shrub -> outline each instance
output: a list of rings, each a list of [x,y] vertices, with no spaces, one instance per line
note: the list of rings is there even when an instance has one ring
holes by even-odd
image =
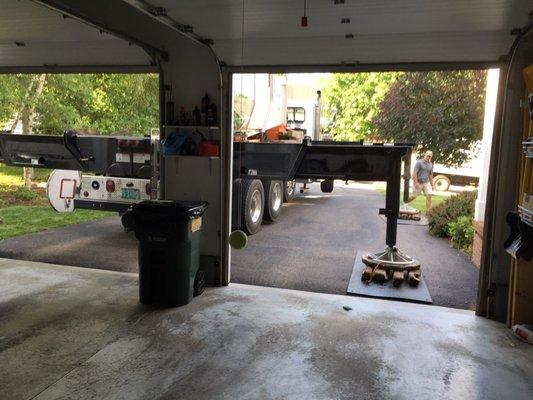
[[[448,223],[447,229],[449,233],[451,239],[451,243],[453,247],[467,251],[471,253],[471,249],[474,235],[474,229],[472,225],[472,218],[469,216],[461,216],[455,220]]]
[[[475,202],[477,195],[477,191],[468,191],[450,197],[440,204],[434,207],[427,213],[429,228],[429,232],[433,235],[441,237],[451,236],[448,230],[448,224],[463,216],[469,217],[470,220],[474,217]]]
[[[39,197],[38,193],[37,193],[31,189],[21,186],[23,187],[17,187],[14,192],[13,195],[17,200],[29,201],[37,199]]]

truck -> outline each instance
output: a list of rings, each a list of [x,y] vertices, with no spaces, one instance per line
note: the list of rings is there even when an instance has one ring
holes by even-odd
[[[301,143],[306,138],[315,141],[332,140],[328,132],[334,122],[335,113],[329,112],[330,118],[326,120],[321,97],[321,91],[317,90],[314,98],[308,94],[298,98],[288,98],[287,94],[291,88],[285,75],[275,74],[244,74],[237,77],[238,82],[234,87],[234,109],[240,117],[239,124],[234,124],[234,135],[235,147],[241,143],[270,143],[274,145],[285,143]],[[305,192],[308,184],[318,181],[317,179],[303,179],[283,181],[261,179],[242,181],[239,176],[239,160],[234,158],[233,219],[233,226],[242,229],[251,236],[260,231],[262,221],[272,222],[280,218],[282,203],[292,201],[297,191],[297,185],[300,184],[300,192]],[[320,181],[321,189],[324,193],[331,193],[333,189],[333,180],[324,179]]]
[[[473,186],[477,186],[483,170],[483,161],[481,157],[479,157],[481,142],[480,142],[475,145],[473,150],[469,152],[469,160],[461,165],[449,167],[435,162],[433,174],[433,183],[436,190],[441,191],[448,191],[451,185],[456,185],[465,186],[469,185]]]

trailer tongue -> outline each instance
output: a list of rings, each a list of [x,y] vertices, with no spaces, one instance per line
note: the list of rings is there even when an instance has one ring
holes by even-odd
[[[68,212],[78,208],[96,209],[123,212],[137,201],[150,199],[153,195],[151,181],[153,169],[151,163],[151,138],[116,136],[82,135],[70,130],[61,136],[0,134],[0,153],[5,164],[14,166],[55,169],[47,182],[47,193],[52,207],[58,212]],[[75,188],[74,196],[71,189],[73,184]]]

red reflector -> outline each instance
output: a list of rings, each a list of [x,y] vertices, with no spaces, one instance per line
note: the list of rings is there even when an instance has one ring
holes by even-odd
[[[83,195],[85,196],[83,197],[88,197],[89,196],[89,192],[88,191],[84,191]]]
[[[111,193],[115,191],[115,182],[111,180],[107,180],[106,183],[106,190]]]

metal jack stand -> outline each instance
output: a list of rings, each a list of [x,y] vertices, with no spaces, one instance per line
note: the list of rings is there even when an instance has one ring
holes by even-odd
[[[397,225],[400,203],[399,199],[400,183],[400,176],[397,174],[392,174],[387,181],[386,196],[386,208],[379,210],[379,213],[386,216],[387,220],[386,237],[386,250],[375,253],[362,255],[362,262],[366,265],[361,276],[361,280],[366,283],[373,281],[377,283],[386,283],[392,275],[393,287],[399,287],[405,279],[407,273],[409,285],[415,287],[420,283],[421,278],[420,267],[420,263],[412,257],[402,252],[396,247]]]
[[[384,251],[372,254],[367,254],[362,257],[362,261],[366,266],[361,276],[362,281],[368,283],[373,280],[378,283],[385,283],[392,274],[393,286],[398,288],[404,280],[406,272],[408,275],[408,281],[410,286],[418,286],[420,279],[420,263],[412,257],[403,253],[395,247],[387,247]]]

